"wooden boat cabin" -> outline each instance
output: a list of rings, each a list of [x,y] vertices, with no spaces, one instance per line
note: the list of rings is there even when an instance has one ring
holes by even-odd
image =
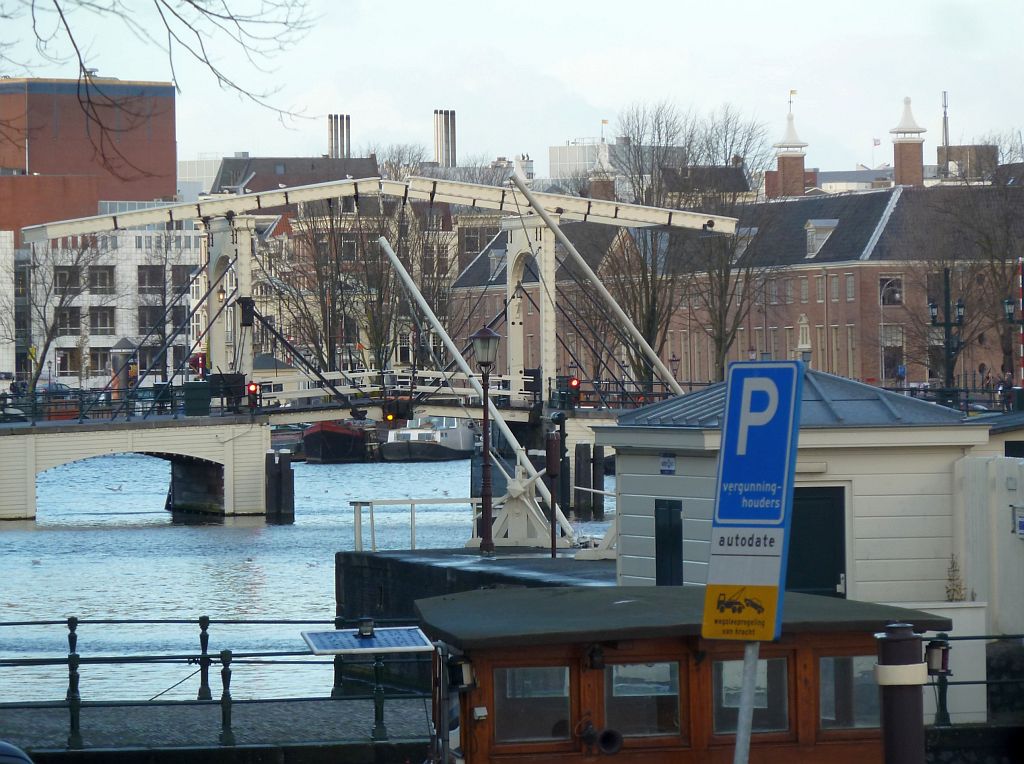
[[[438,660],[434,707],[435,729],[451,733],[435,746],[434,760],[474,764],[589,760],[613,754],[618,762],[731,763],[741,687],[743,642],[705,641],[700,636],[704,589],[695,587],[546,587],[477,590],[416,601],[423,632],[445,645]],[[875,634],[892,622],[911,623],[918,632],[950,629],[950,620],[920,611],[828,597],[786,593],[781,640],[760,645],[750,762],[861,764],[883,760],[878,691],[874,678],[877,649]]]

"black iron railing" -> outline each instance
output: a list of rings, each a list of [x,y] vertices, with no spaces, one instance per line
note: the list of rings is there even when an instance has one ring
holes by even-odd
[[[12,621],[0,622],[0,629],[63,626],[67,631],[67,657],[0,658],[0,669],[17,670],[32,667],[59,667],[67,672],[67,689],[63,699],[39,701],[8,701],[9,693],[0,705],[3,709],[66,708],[68,712],[67,748],[82,748],[81,715],[83,707],[101,708],[149,706],[220,705],[219,743],[228,747],[235,744],[231,715],[236,705],[272,702],[373,701],[374,725],[368,732],[373,741],[386,741],[385,706],[388,700],[430,699],[430,689],[397,677],[409,677],[420,666],[430,666],[431,656],[408,657],[400,654],[312,659],[309,651],[236,651],[225,649],[209,653],[210,627],[265,626],[298,626],[342,629],[355,627],[358,621],[339,618],[330,620],[260,619],[213,619],[204,615],[196,619],[81,619],[72,617],[62,620]],[[198,627],[198,652],[162,654],[85,656],[79,649],[79,627],[86,626],[174,626],[189,625]],[[91,666],[118,665],[163,665],[167,664],[198,667],[182,680],[145,701],[86,700],[81,695],[81,679]],[[332,667],[330,690],[324,694],[239,700],[232,696],[234,672],[240,665],[256,665],[267,668],[323,665]],[[169,700],[160,696],[198,675],[195,700]],[[216,699],[210,681],[210,667],[220,667],[220,694]],[[379,619],[377,625],[409,625],[409,620]]]
[[[950,672],[930,673],[931,681],[926,685],[934,689],[936,703],[935,726],[952,726],[949,710],[948,695],[950,687],[985,685],[989,697],[988,708],[989,716],[1000,714],[1019,715],[1024,721],[1024,689],[1020,701],[1015,708],[1007,709],[993,706],[991,695],[994,689],[1010,686],[1019,686],[1024,688],[1024,634],[953,636],[939,633],[938,638],[952,644],[949,660]],[[1002,642],[1011,643],[1016,642],[1019,653],[1019,676],[1013,676],[997,678],[990,677],[987,669],[985,679],[951,679],[958,675],[955,643],[970,641],[983,641],[987,643]]]

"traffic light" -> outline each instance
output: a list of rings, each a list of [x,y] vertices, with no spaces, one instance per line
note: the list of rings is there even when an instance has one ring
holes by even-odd
[[[382,415],[387,427],[392,428],[396,426],[397,413],[396,410],[396,400],[388,398],[390,399],[385,399],[382,405]]]
[[[237,301],[240,307],[240,326],[245,327],[252,327],[255,322],[255,305],[254,298],[250,297],[240,297]]]
[[[260,406],[261,389],[259,383],[251,380],[247,385],[246,389],[248,402],[248,408],[252,411],[257,410]]]
[[[571,408],[575,408],[579,406],[581,389],[581,382],[579,378],[575,376],[570,376],[567,381],[568,391],[568,403]]]
[[[404,419],[406,421],[412,418],[413,408],[413,401],[407,397],[386,398],[382,404],[382,414],[385,422],[389,428],[398,427]]]

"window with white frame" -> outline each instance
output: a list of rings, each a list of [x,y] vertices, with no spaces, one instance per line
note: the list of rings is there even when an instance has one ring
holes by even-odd
[[[91,335],[113,335],[116,333],[115,328],[115,308],[110,306],[95,306],[89,308],[89,329]]]
[[[58,308],[57,313],[57,336],[75,336],[81,334],[81,309],[76,306]]]
[[[164,270],[162,265],[140,265],[137,267],[138,281],[138,294],[161,294],[164,287]]]
[[[90,294],[112,295],[115,291],[115,267],[94,265],[89,267],[89,290]]]

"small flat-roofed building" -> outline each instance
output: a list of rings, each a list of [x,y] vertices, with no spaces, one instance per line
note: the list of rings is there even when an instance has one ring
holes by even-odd
[[[445,643],[461,667],[454,678],[461,687],[457,696],[435,698],[435,714],[458,713],[458,730],[450,742],[467,764],[496,761],[546,762],[614,752],[619,763],[730,761],[735,740],[743,649],[741,642],[710,641],[700,638],[704,590],[696,587],[618,587],[492,588],[418,600],[416,606],[424,633]],[[879,726],[879,695],[873,672],[877,651],[874,634],[893,622],[912,623],[918,631],[949,629],[949,619],[915,610],[787,592],[781,639],[761,645],[752,735],[752,761],[849,763],[881,760],[882,744]],[[445,717],[434,721],[440,730],[449,726]]]
[[[981,585],[979,567],[987,565],[986,546],[977,544],[977,513],[963,502],[958,472],[968,455],[988,448],[990,423],[939,405],[810,369],[804,380],[787,577],[787,590],[928,609],[953,617],[956,635],[991,634],[988,595],[997,591]],[[705,585],[726,387],[724,383],[624,414],[616,426],[596,427],[597,444],[615,448],[617,480],[617,583],[624,585]],[[980,687],[957,687],[950,700],[956,721],[985,719],[985,696]],[[958,673],[984,678],[984,645],[978,641],[957,644]],[[1004,608],[1020,602],[1018,593],[1002,590]],[[950,587],[963,589],[961,596],[950,596]]]

